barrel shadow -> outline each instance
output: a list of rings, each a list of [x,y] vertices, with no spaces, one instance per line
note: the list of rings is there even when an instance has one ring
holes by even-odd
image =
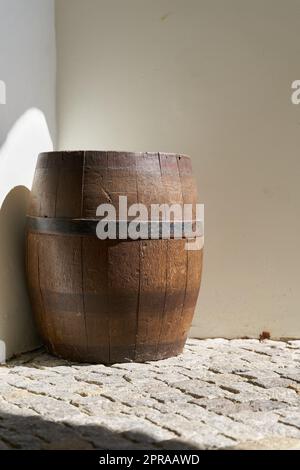
[[[139,431],[129,431],[121,432],[113,431],[101,425],[94,424],[82,425],[77,425],[66,422],[55,422],[46,420],[38,416],[23,416],[0,412],[0,450],[8,449],[17,450],[135,450],[139,449],[150,450],[157,450],[161,449],[174,450],[193,450],[198,449],[179,439],[173,439],[158,442],[151,436]]]
[[[29,199],[30,192],[25,186],[17,186],[10,191],[6,197],[1,207],[0,214],[0,340],[5,343],[7,357],[11,356],[17,351],[31,349],[33,344],[39,345],[41,343],[37,335],[27,291],[25,271],[25,227],[26,215]]]

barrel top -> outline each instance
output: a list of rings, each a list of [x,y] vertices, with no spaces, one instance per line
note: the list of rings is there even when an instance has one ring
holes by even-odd
[[[156,155],[164,155],[168,157],[181,158],[186,158],[190,159],[191,157],[185,154],[180,153],[164,152],[148,152],[126,151],[102,150],[64,150],[62,151],[53,151],[43,152],[39,154],[40,157],[47,156],[57,156],[61,155],[65,156],[69,156],[71,157],[75,155],[86,153],[101,155],[105,156],[114,155],[127,155],[139,157],[139,156],[144,157]]]

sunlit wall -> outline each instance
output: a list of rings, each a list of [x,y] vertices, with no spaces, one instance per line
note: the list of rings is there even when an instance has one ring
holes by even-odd
[[[54,0],[0,0],[0,80],[5,83],[6,93],[6,104],[0,104],[0,361],[7,357],[35,347],[40,344],[34,325],[26,287],[24,272],[24,226],[29,194],[38,152],[51,150],[55,141],[55,76],[56,72],[55,47]]]

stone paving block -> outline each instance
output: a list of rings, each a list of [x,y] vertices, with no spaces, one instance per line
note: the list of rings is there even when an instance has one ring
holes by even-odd
[[[300,408],[298,407],[293,409],[292,408],[283,410],[278,410],[279,420],[279,422],[292,426],[300,430]]]
[[[247,368],[247,369],[243,371],[235,372],[235,374],[241,377],[251,381],[253,379],[263,379],[276,378],[280,378],[280,374],[269,369],[264,369],[261,367],[258,369],[257,367],[256,369],[252,368],[251,369]]]
[[[300,440],[296,438],[284,437],[274,437],[268,438],[252,441],[241,442],[234,446],[228,448],[226,449],[241,450],[296,450],[300,450]]]
[[[1,434],[3,434],[1,438],[5,445],[10,449],[17,449],[21,450],[22,449],[37,450],[41,449],[42,445],[43,445],[43,441],[36,436],[28,435],[30,434],[25,434],[23,430],[19,428],[13,430],[6,427],[0,426],[0,430]]]
[[[242,400],[239,402],[231,400],[227,398],[220,398],[211,400],[205,399],[195,401],[199,406],[203,406],[204,408],[217,414],[227,415],[228,416],[232,414],[247,410],[254,411],[272,411],[282,409],[284,409],[290,405],[285,403],[261,399],[251,400]]]
[[[261,428],[255,428],[247,423],[244,422],[234,421],[227,416],[222,416],[213,414],[209,417],[208,424],[224,435],[237,441],[242,440],[259,439],[265,437],[265,431]]]
[[[0,441],[0,450],[11,450],[11,447],[10,447],[1,440]]]
[[[189,339],[183,355],[162,361],[139,364],[117,364],[113,366],[78,364],[52,357],[41,350],[23,355],[0,367],[0,449],[10,448],[55,449],[195,449],[262,448],[300,448],[300,341],[281,342],[268,340],[261,342],[257,340],[230,340],[220,338],[204,340]]]
[[[266,398],[272,400],[285,402],[293,406],[297,406],[296,405],[300,406],[300,395],[293,389],[289,386],[285,388],[276,386],[276,387],[269,388],[265,390]]]
[[[172,372],[160,373],[156,375],[156,380],[158,380],[166,384],[171,386],[172,384],[177,383],[182,381],[182,382],[186,381],[186,377],[181,374],[180,373],[171,371]]]
[[[280,371],[280,374],[282,378],[285,378],[291,380],[300,384],[300,364],[298,368],[296,368],[296,367],[292,369],[287,369]]]
[[[196,403],[182,402],[181,401],[176,403],[176,408],[174,411],[174,404],[170,405],[158,403],[154,406],[154,409],[159,411],[162,413],[166,414],[170,417],[174,415],[176,416],[180,416],[190,421],[191,426],[194,422],[196,426],[200,422],[205,422],[209,420],[211,413],[206,409],[199,406]]]
[[[168,439],[172,439],[177,436],[174,433],[164,429],[149,422],[144,422],[139,425],[138,424],[128,430],[123,432],[122,435],[132,441],[149,444],[147,443],[155,444]]]
[[[182,440],[183,443],[188,444],[196,449],[217,449],[230,447],[237,443],[237,441],[227,436],[222,435],[211,429],[207,429],[206,427],[202,429],[199,426],[194,433],[185,435]]]
[[[259,432],[263,432],[265,438],[272,435],[277,436],[288,436],[293,437],[300,438],[300,429],[297,429],[297,417],[292,421],[294,425],[282,426],[284,418],[280,418],[280,414],[269,412],[256,412],[245,410],[234,415],[229,415],[234,418],[234,420],[242,422],[250,426],[254,433],[258,430]]]
[[[173,407],[176,406],[176,403],[185,403],[189,398],[188,396],[177,389],[166,387],[166,389],[152,390],[150,389],[148,393],[149,393],[150,397],[151,398],[162,404],[164,404],[168,405],[172,404]]]
[[[278,376],[276,377],[268,377],[258,378],[250,380],[250,381],[253,385],[268,389],[270,389],[278,387],[287,388],[290,386],[297,385],[296,383],[291,380],[283,378],[283,377]]]
[[[223,397],[228,395],[228,391],[214,385],[210,385],[205,382],[198,380],[187,380],[183,381],[177,382],[172,383],[172,387],[176,388],[184,393],[189,395],[194,398],[206,398],[210,399],[219,397]]]

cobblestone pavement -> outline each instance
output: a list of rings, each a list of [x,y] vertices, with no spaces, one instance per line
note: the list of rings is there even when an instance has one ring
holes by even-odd
[[[189,340],[183,355],[167,360],[142,364],[117,364],[113,366],[72,364],[52,357],[41,350],[21,356],[0,367],[0,449],[148,449],[207,449],[240,448],[244,449],[265,448],[300,448],[300,341],[279,342],[271,341],[214,339],[210,340]]]

